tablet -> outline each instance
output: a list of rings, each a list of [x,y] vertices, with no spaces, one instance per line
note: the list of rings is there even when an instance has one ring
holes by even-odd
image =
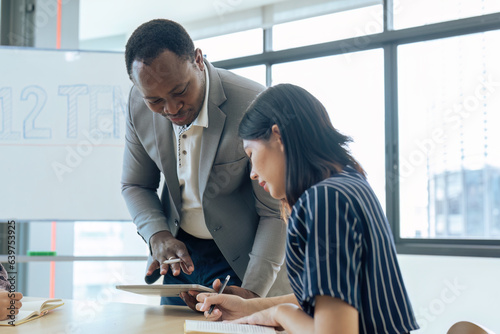
[[[184,292],[190,290],[195,290],[201,292],[215,292],[215,290],[198,284],[174,284],[158,285],[117,285],[116,288],[122,290],[138,294],[155,296],[168,297],[175,297],[179,296],[180,292]]]

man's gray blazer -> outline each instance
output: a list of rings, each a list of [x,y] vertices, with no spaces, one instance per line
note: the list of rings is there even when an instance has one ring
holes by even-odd
[[[199,188],[206,225],[225,258],[242,281],[242,286],[262,296],[291,293],[285,269],[278,273],[284,261],[286,236],[286,226],[279,216],[279,202],[271,198],[256,181],[251,181],[249,177],[249,161],[237,133],[239,123],[248,105],[264,87],[225,70],[214,68],[210,63],[205,62],[210,81],[208,107],[209,126],[203,130],[199,174]],[[170,121],[148,109],[137,89],[133,87],[130,94],[126,121],[127,125],[122,180],[122,193],[138,232],[148,244],[151,236],[159,231],[168,230],[175,236],[180,226],[181,198],[176,166],[175,139]],[[157,193],[161,172],[166,177],[160,199]],[[151,277],[146,277],[146,282],[151,283],[160,278],[158,269]],[[268,295],[275,278],[276,283]],[[148,265],[152,260],[150,255]]]

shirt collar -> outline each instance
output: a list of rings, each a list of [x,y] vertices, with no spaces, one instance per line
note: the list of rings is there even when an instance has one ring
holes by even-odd
[[[209,86],[209,82],[208,69],[206,65],[205,66],[205,73],[206,85],[204,101],[202,105],[202,107],[197,117],[193,122],[192,125],[194,126],[198,126],[208,128],[208,106]]]

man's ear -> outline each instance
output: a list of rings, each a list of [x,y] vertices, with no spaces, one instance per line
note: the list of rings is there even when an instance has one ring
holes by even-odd
[[[202,71],[204,70],[205,66],[203,59],[203,54],[201,50],[202,49],[196,48],[195,51],[195,60],[194,60],[197,67]]]

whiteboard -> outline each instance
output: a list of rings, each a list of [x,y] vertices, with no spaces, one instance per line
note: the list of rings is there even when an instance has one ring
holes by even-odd
[[[0,47],[0,220],[131,220],[121,195],[120,182],[122,167],[125,128],[124,115],[131,83],[127,76],[123,53],[113,52],[96,52]]]

